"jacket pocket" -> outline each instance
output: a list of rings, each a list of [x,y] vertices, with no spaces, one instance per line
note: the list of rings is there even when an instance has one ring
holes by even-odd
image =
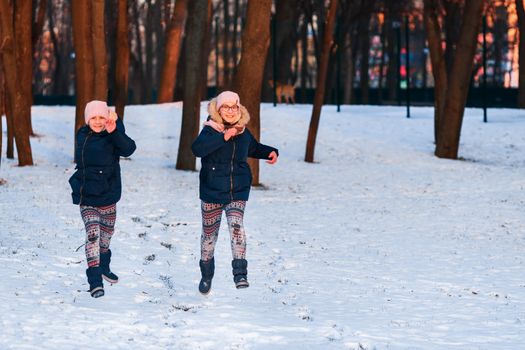
[[[69,178],[69,183],[73,193],[75,194],[79,194],[81,185],[81,181],[79,172],[77,171]]]
[[[206,185],[210,190],[218,192],[226,192],[230,190],[230,172],[227,164],[208,164],[206,167],[206,172],[205,177]]]
[[[250,168],[248,163],[240,163],[236,169],[235,180],[234,179],[235,185],[235,192],[249,192],[251,187],[252,180],[252,176]]]
[[[105,193],[109,192],[110,188],[109,181],[110,175],[111,177],[111,172],[109,168],[86,168],[85,171],[85,181],[83,185],[82,194],[85,195],[90,195],[99,196]]]

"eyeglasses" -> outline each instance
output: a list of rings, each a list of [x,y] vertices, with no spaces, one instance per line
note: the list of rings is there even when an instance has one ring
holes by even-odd
[[[237,112],[239,110],[239,106],[238,105],[228,106],[224,105],[219,108],[222,109],[226,111],[235,112]]]

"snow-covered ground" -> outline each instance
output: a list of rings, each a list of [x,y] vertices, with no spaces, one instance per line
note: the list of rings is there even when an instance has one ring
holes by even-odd
[[[175,170],[181,120],[180,104],[127,107],[125,119],[128,133],[139,145],[131,160],[122,160],[123,198],[118,205],[117,231],[112,241],[113,269],[122,279],[117,285],[106,285],[106,296],[94,300],[87,292],[83,247],[84,230],[77,206],[71,204],[68,179],[72,172],[74,107],[33,107],[33,125],[40,137],[31,140],[36,167],[16,168],[16,161],[2,159],[0,177],[8,181],[0,190],[0,349],[475,349],[519,349],[525,344],[525,111],[489,109],[489,123],[483,124],[480,110],[467,110],[463,126],[459,162],[434,157],[432,108],[413,108],[411,120],[405,118],[405,108],[389,107],[343,106],[339,114],[332,105],[323,107],[314,164],[303,162],[311,106],[262,106],[262,142],[279,148],[281,156],[274,167],[261,161],[261,181],[265,188],[252,190],[245,219],[247,233],[250,289],[236,290],[232,281],[229,236],[223,222],[216,254],[217,268],[211,295],[204,297],[198,293],[199,270],[200,208],[197,172]]]

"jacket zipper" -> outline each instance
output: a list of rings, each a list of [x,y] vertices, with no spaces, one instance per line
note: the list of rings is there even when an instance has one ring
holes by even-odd
[[[236,145],[236,143],[234,139],[233,142],[233,149],[231,161],[231,165],[230,182],[230,193],[231,201],[233,201],[233,176],[234,160]]]
[[[82,184],[80,188],[80,198],[79,205],[82,205],[83,189],[83,188],[85,184],[85,172],[84,153],[86,144],[89,137],[91,136],[92,132],[90,131],[87,136],[84,142],[82,149],[81,155],[83,172],[82,180]]]

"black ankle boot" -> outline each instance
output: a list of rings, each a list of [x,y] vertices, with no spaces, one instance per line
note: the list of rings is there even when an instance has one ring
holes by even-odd
[[[232,261],[232,266],[233,278],[237,289],[250,287],[247,278],[247,260],[243,259],[235,259],[233,260]]]
[[[212,279],[214,275],[214,258],[206,262],[202,261],[204,260],[200,260],[199,264],[201,272],[201,280],[199,284],[199,292],[205,295],[208,294],[211,288],[212,280]]]
[[[113,284],[117,283],[118,281],[118,276],[112,272],[111,272],[110,268],[111,256],[111,250],[107,249],[109,250],[105,253],[100,252],[100,265],[102,276],[105,280]]]
[[[89,287],[90,287],[89,291],[92,297],[97,298],[102,297],[104,294],[103,283],[102,279],[101,270],[99,266],[95,266],[97,267],[90,267],[86,270],[86,274],[88,279]]]

